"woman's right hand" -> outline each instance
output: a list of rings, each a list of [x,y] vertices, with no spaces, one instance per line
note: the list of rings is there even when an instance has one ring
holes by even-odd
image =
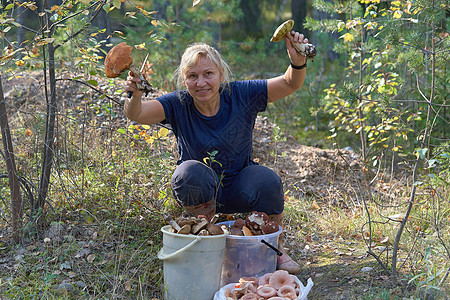
[[[139,90],[136,84],[141,82],[141,79],[137,77],[131,72],[129,72],[125,86],[124,90],[128,95],[128,92],[132,92],[131,98],[126,98],[124,105],[124,114],[130,119],[139,123],[144,124],[155,124],[161,122],[165,119],[165,115],[163,106],[159,101],[154,99],[149,101],[141,101],[143,95],[143,91]]]
[[[124,91],[128,94],[128,92],[132,92],[132,98],[134,98],[141,99],[143,92],[138,88],[136,83],[140,83],[141,81],[142,80],[138,77],[137,77],[130,71],[128,75]]]

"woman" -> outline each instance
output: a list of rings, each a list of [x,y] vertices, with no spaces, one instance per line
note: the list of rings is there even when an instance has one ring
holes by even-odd
[[[163,123],[170,124],[176,137],[180,158],[171,183],[174,196],[188,212],[211,216],[216,212],[229,213],[259,211],[267,213],[276,222],[282,225],[284,204],[283,189],[281,179],[275,172],[254,162],[252,158],[252,133],[257,113],[265,110],[267,104],[281,99],[293,93],[302,86],[306,73],[306,57],[298,53],[292,46],[290,40],[286,39],[287,52],[291,63],[283,75],[265,80],[236,81],[229,82],[230,72],[229,67],[215,49],[205,44],[194,44],[186,49],[176,72],[179,85],[187,89],[161,96],[155,100],[141,102],[142,92],[135,86],[139,79],[130,72],[125,88],[125,92],[133,92],[132,97],[126,100],[124,107],[125,116],[141,124],[150,124]],[[278,269],[283,269],[295,274],[300,271],[299,265],[288,256],[280,242],[280,249],[284,254],[278,258]],[[309,42],[301,33],[291,31],[295,42]]]

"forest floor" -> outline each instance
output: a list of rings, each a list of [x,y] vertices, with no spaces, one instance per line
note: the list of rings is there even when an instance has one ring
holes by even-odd
[[[260,163],[275,169],[284,181],[287,205],[294,214],[303,213],[306,217],[287,219],[285,230],[285,245],[290,254],[300,263],[302,270],[298,276],[305,285],[309,277],[313,280],[314,286],[308,298],[314,299],[401,299],[409,287],[405,279],[388,276],[377,264],[376,260],[367,254],[367,240],[362,238],[362,231],[358,235],[356,230],[350,230],[346,235],[346,230],[335,228],[329,224],[321,227],[311,224],[314,220],[308,217],[308,209],[312,215],[323,214],[325,219],[331,210],[342,212],[342,219],[354,213],[363,213],[361,198],[371,194],[388,193],[390,183],[384,183],[382,177],[369,184],[368,178],[374,175],[366,169],[360,157],[351,149],[324,149],[302,145],[293,138],[286,136],[279,142],[268,142],[274,140],[273,125],[265,118],[259,118],[256,123],[254,145],[255,157]],[[305,199],[309,199],[307,206],[301,204]],[[296,207],[303,207],[302,212],[296,211]],[[377,243],[375,247],[383,247],[383,243]],[[342,225],[337,221],[335,226]]]
[[[285,186],[286,202],[286,223],[284,228],[285,244],[288,251],[300,264],[302,269],[298,277],[305,285],[308,278],[313,279],[314,285],[308,299],[401,299],[412,292],[413,287],[409,285],[404,275],[390,277],[367,252],[367,240],[358,228],[336,228],[343,223],[333,224],[332,217],[341,214],[343,219],[351,215],[360,214],[359,218],[364,218],[364,207],[362,199],[370,195],[391,193],[392,182],[386,183],[382,175],[367,170],[360,158],[352,149],[323,149],[302,145],[293,138],[274,131],[274,124],[270,123],[267,117],[258,117],[254,133],[254,157],[256,161],[275,170],[282,178]],[[72,288],[85,289],[90,282],[83,280],[76,280],[74,261],[83,260],[86,268],[96,258],[92,256],[93,251],[107,253],[106,257],[113,255],[111,243],[103,241],[99,243],[91,241],[98,239],[96,230],[85,230],[81,226],[75,240],[82,249],[75,252],[70,270],[60,264],[56,276],[66,275],[59,286],[72,281]],[[9,248],[2,242],[2,250],[12,249],[11,253],[3,251],[0,255],[0,293],[2,285],[11,280],[11,274],[20,260],[25,257],[41,255],[46,242],[41,240],[18,248]],[[37,95],[11,81],[3,82],[3,89],[9,99],[30,101],[19,95]],[[374,247],[382,247],[386,245],[386,241],[380,238],[374,243]],[[42,78],[34,78],[28,83],[38,85],[42,82]],[[59,91],[61,95],[67,94],[67,86],[62,84]],[[76,230],[72,227],[71,232],[58,233],[62,236],[68,236]],[[317,222],[317,217],[322,214],[328,220]],[[117,106],[117,115],[123,118],[121,108]],[[328,223],[328,226],[318,226],[319,222]],[[157,299],[157,293],[153,293],[153,299]],[[401,189],[401,183],[397,183],[397,188]],[[24,103],[17,103],[18,108]]]

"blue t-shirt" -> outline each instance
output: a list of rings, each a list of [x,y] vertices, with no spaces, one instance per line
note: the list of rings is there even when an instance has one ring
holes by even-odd
[[[252,159],[252,133],[258,112],[265,111],[267,104],[267,80],[250,80],[248,81],[234,81],[229,84],[229,88],[225,88],[220,95],[220,108],[215,116],[209,117],[200,113],[195,106],[192,98],[187,91],[173,92],[157,98],[163,106],[166,118],[162,123],[170,124],[176,137],[180,159],[178,163],[188,160],[195,160],[202,161],[212,153],[218,151],[214,158],[218,163],[213,162],[209,164],[218,175],[224,175],[223,184],[226,185],[243,168],[251,164],[255,164]]]

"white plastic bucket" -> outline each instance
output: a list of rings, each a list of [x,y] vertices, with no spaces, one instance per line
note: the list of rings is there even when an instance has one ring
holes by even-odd
[[[274,233],[264,235],[248,236],[243,236],[227,235],[222,271],[221,282],[221,287],[227,284],[239,282],[240,277],[261,277],[262,275],[276,271],[277,260],[278,239],[282,231],[281,225],[278,231]],[[224,224],[228,226],[234,223],[234,221],[219,222],[218,225]],[[269,243],[272,247],[268,246]]]
[[[220,281],[222,268],[222,264],[227,234],[212,236],[207,236],[185,235],[173,233],[169,224],[161,228],[163,234],[163,247],[158,254],[158,258],[164,261],[164,276],[165,290],[164,299],[169,300],[209,300],[213,299],[215,293],[220,287]]]

